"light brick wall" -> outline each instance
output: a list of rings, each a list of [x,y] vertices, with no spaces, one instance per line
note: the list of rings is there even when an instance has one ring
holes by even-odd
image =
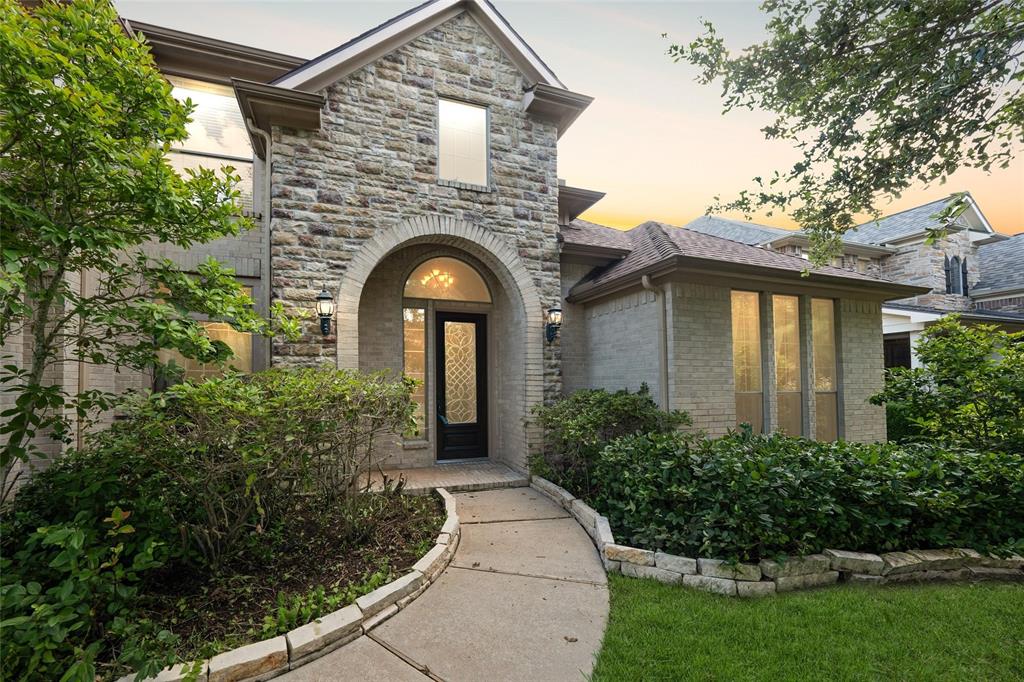
[[[652,396],[657,400],[661,392],[659,332],[661,305],[656,294],[642,289],[634,289],[586,305],[584,311],[583,335],[586,340],[586,373],[588,386],[613,391],[624,389],[636,392],[644,382],[648,385]]]
[[[564,300],[570,289],[594,268],[590,265],[562,262],[561,267],[561,285],[563,320],[559,342],[561,354],[562,385],[564,393],[569,394],[577,390],[588,387],[587,367],[588,363],[588,345],[585,307],[580,304],[571,304]]]
[[[838,303],[839,310],[837,336],[839,351],[840,385],[840,432],[845,440],[863,442],[882,441],[886,440],[886,424],[884,407],[868,404],[868,398],[881,390],[884,382],[884,369],[881,303],[852,299],[841,299]]]
[[[736,417],[732,355],[732,339],[730,288],[689,283],[677,283],[670,285],[669,368],[671,407],[689,412],[695,428],[704,430],[711,437],[722,435],[727,429],[735,427]]]

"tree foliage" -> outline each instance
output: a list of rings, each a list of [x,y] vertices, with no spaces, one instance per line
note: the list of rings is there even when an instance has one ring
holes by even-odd
[[[788,211],[812,237],[812,258],[822,263],[837,251],[840,236],[856,224],[857,214],[874,214],[879,199],[897,196],[913,184],[941,181],[961,167],[988,169],[1007,166],[1024,137],[1024,0],[765,0],[768,39],[732,55],[710,21],[705,23],[706,32],[688,44],[672,44],[669,56],[698,66],[702,83],[722,82],[725,112],[738,108],[772,111],[775,119],[762,129],[766,138],[791,141],[802,156],[789,170],[754,179],[756,189],[742,191],[736,199],[718,202],[715,208],[749,213],[762,208]],[[942,223],[952,220],[967,206],[962,196],[938,216]]]
[[[238,233],[252,226],[241,214],[234,168],[192,170],[181,178],[165,159],[171,144],[185,139],[192,103],[176,101],[141,38],[127,34],[111,4],[103,0],[43,3],[30,11],[15,0],[1,0],[0,11],[0,213],[3,232],[0,266],[0,344],[26,331],[28,338],[25,365],[4,358],[3,390],[16,395],[16,406],[3,413],[2,496],[7,495],[17,474],[14,463],[31,459],[36,433],[66,437],[71,418],[83,418],[110,405],[113,396],[98,391],[76,392],[47,380],[47,369],[68,361],[141,370],[159,367],[158,351],[167,347],[204,362],[222,362],[232,355],[226,343],[210,339],[191,313],[201,313],[248,333],[272,334],[271,324],[254,311],[252,301],[229,271],[212,259],[199,266],[198,273],[183,272],[174,262],[145,255],[146,245],[169,244],[184,248]],[[295,323],[276,312],[277,329],[294,335]],[[95,292],[80,286],[80,273],[91,272],[98,282]]]
[[[917,344],[916,350],[921,366],[913,369],[901,368],[889,369],[884,390],[870,399],[874,404],[885,404],[890,418],[900,422],[889,427],[903,434],[903,439],[939,442],[965,447],[1017,452],[1024,452],[1024,332],[1009,333],[990,325],[964,326],[953,315],[925,330]]]

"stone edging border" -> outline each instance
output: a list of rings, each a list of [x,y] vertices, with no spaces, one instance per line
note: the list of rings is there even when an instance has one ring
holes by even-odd
[[[357,599],[354,603],[292,630],[284,635],[246,645],[217,655],[203,663],[197,682],[258,682],[276,677],[329,653],[360,637],[407,606],[429,587],[449,564],[459,544],[461,530],[454,497],[445,488],[436,488],[435,492],[444,500],[446,518],[433,547],[404,575]],[[187,670],[195,666],[193,662],[179,664],[161,671],[155,678],[148,678],[147,682],[179,682],[185,679]],[[135,673],[121,678],[117,682],[131,682],[135,680]]]
[[[729,596],[755,597],[846,582],[872,584],[885,584],[937,580],[994,580],[1024,582],[1024,558],[1017,555],[1003,558],[982,554],[972,549],[945,549],[913,550],[875,554],[828,549],[819,554],[786,557],[780,561],[762,560],[757,564],[738,564],[716,559],[690,558],[616,544],[607,518],[564,489],[541,477],[531,476],[530,486],[567,510],[585,529],[599,551],[606,572],[656,580]]]

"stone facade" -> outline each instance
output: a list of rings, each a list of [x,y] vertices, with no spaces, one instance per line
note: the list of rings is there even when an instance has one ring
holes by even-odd
[[[474,20],[464,12],[325,89],[327,100],[320,131],[274,130],[272,258],[273,296],[291,310],[309,310],[320,287],[339,292],[336,336],[322,337],[312,319],[299,342],[274,344],[272,362],[281,366],[306,366],[324,363],[346,367],[400,367],[400,297],[385,274],[417,253],[400,253],[392,265],[389,255],[422,243],[441,245],[478,263],[478,268],[505,297],[505,311],[494,310],[493,335],[505,345],[491,354],[501,360],[493,384],[502,388],[492,403],[498,458],[522,469],[536,436],[523,424],[532,404],[561,394],[559,344],[541,344],[543,310],[558,304],[560,291],[557,231],[557,128],[522,111],[523,75]],[[437,180],[437,110],[439,97],[448,97],[488,107],[490,131],[490,186],[471,188]],[[432,464],[433,452],[393,451],[395,463]],[[387,280],[393,291],[383,300],[376,294]]]
[[[883,259],[880,275],[884,278],[901,283],[928,287],[932,290],[928,293],[894,302],[926,306],[952,311],[964,311],[971,309],[971,300],[968,296],[957,294],[946,294],[945,258],[958,257],[961,262],[966,258],[968,265],[968,292],[980,280],[977,255],[977,246],[970,240],[970,231],[960,230],[949,234],[930,246],[923,239],[897,246],[896,253]],[[960,273],[953,273],[958,278]]]

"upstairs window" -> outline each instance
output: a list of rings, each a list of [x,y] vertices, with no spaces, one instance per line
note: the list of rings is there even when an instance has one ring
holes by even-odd
[[[168,78],[172,85],[172,95],[180,101],[191,100],[195,107],[191,115],[191,120],[186,126],[187,140],[176,142],[168,156],[171,166],[183,176],[186,169],[209,168],[217,171],[224,166],[231,166],[241,178],[237,188],[241,194],[241,203],[245,209],[252,210],[252,150],[244,122],[232,89],[227,86],[172,76]]]
[[[953,256],[950,260],[950,265],[949,272],[952,283],[951,290],[947,293],[959,294],[963,294],[963,280],[961,274],[961,263],[958,256]]]
[[[438,154],[439,179],[481,186],[488,186],[488,113],[486,108],[445,99],[439,99],[438,111],[439,131]]]

